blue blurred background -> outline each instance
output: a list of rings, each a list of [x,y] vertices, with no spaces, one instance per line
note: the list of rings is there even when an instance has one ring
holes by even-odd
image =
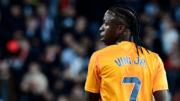
[[[100,26],[101,26],[104,14],[108,8],[116,4],[125,4],[134,8],[137,13],[138,13],[142,23],[140,36],[145,44],[150,48],[150,50],[159,54],[163,61],[166,69],[169,86],[170,101],[180,101],[180,22],[180,0],[0,0],[0,76],[0,101],[84,101],[84,85],[90,57],[94,51],[104,48],[106,46],[99,41],[99,36],[98,31]]]

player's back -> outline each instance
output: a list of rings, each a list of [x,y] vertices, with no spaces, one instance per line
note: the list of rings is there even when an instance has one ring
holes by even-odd
[[[142,53],[140,49],[139,50],[139,57],[134,43],[128,42],[123,42],[118,45],[112,45],[94,53],[96,56],[98,60],[98,70],[96,69],[99,75],[100,81],[100,92],[102,100],[103,101],[152,101],[152,95],[153,91],[155,91],[168,88],[164,84],[164,82],[167,82],[165,73],[162,62],[158,55],[154,53],[149,51],[149,54],[143,47],[143,51],[144,55]],[[165,78],[160,78],[158,74],[158,73],[162,74]],[[86,90],[89,87],[85,87]]]

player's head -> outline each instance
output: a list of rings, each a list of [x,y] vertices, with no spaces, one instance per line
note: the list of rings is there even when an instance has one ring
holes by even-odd
[[[140,20],[136,12],[130,7],[123,5],[118,4],[108,9],[104,16],[103,20],[103,24],[100,28],[100,34],[102,37],[101,41],[103,41],[106,45],[110,45],[115,44],[118,42],[125,41],[131,41],[131,37],[133,37],[133,40],[136,45],[136,47],[141,46],[145,47],[146,49],[146,46],[144,45],[139,37],[140,27]],[[137,50],[138,54],[139,54],[138,48]],[[141,49],[142,51],[142,48]]]

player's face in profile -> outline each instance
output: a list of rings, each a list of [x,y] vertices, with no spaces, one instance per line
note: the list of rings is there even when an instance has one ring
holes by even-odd
[[[99,30],[100,30],[101,41],[105,43],[105,45],[110,45],[115,44],[118,38],[117,29],[117,25],[114,23],[116,23],[115,20],[116,22],[115,17],[115,13],[112,12],[108,10],[105,14],[103,19],[103,23]]]

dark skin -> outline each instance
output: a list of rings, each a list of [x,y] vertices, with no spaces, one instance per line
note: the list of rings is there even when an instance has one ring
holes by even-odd
[[[103,21],[103,25],[100,28],[100,34],[102,38],[101,41],[105,43],[105,45],[111,45],[116,44],[121,41],[131,41],[131,37],[132,33],[127,27],[126,29],[125,22],[126,21],[124,21],[115,15],[116,14],[110,11],[107,11],[105,14]]]
[[[103,20],[103,24],[100,28],[101,41],[105,43],[105,45],[114,45],[118,43],[118,42],[125,41],[130,41],[131,43],[131,39],[132,33],[126,26],[126,22],[122,19],[116,16],[115,13],[112,12],[108,10],[105,14]],[[155,91],[153,94],[155,98],[156,101],[168,101],[168,95],[167,90],[158,90],[160,91]],[[85,98],[86,96],[86,101],[99,101],[100,97],[100,93],[93,93],[86,91]]]

